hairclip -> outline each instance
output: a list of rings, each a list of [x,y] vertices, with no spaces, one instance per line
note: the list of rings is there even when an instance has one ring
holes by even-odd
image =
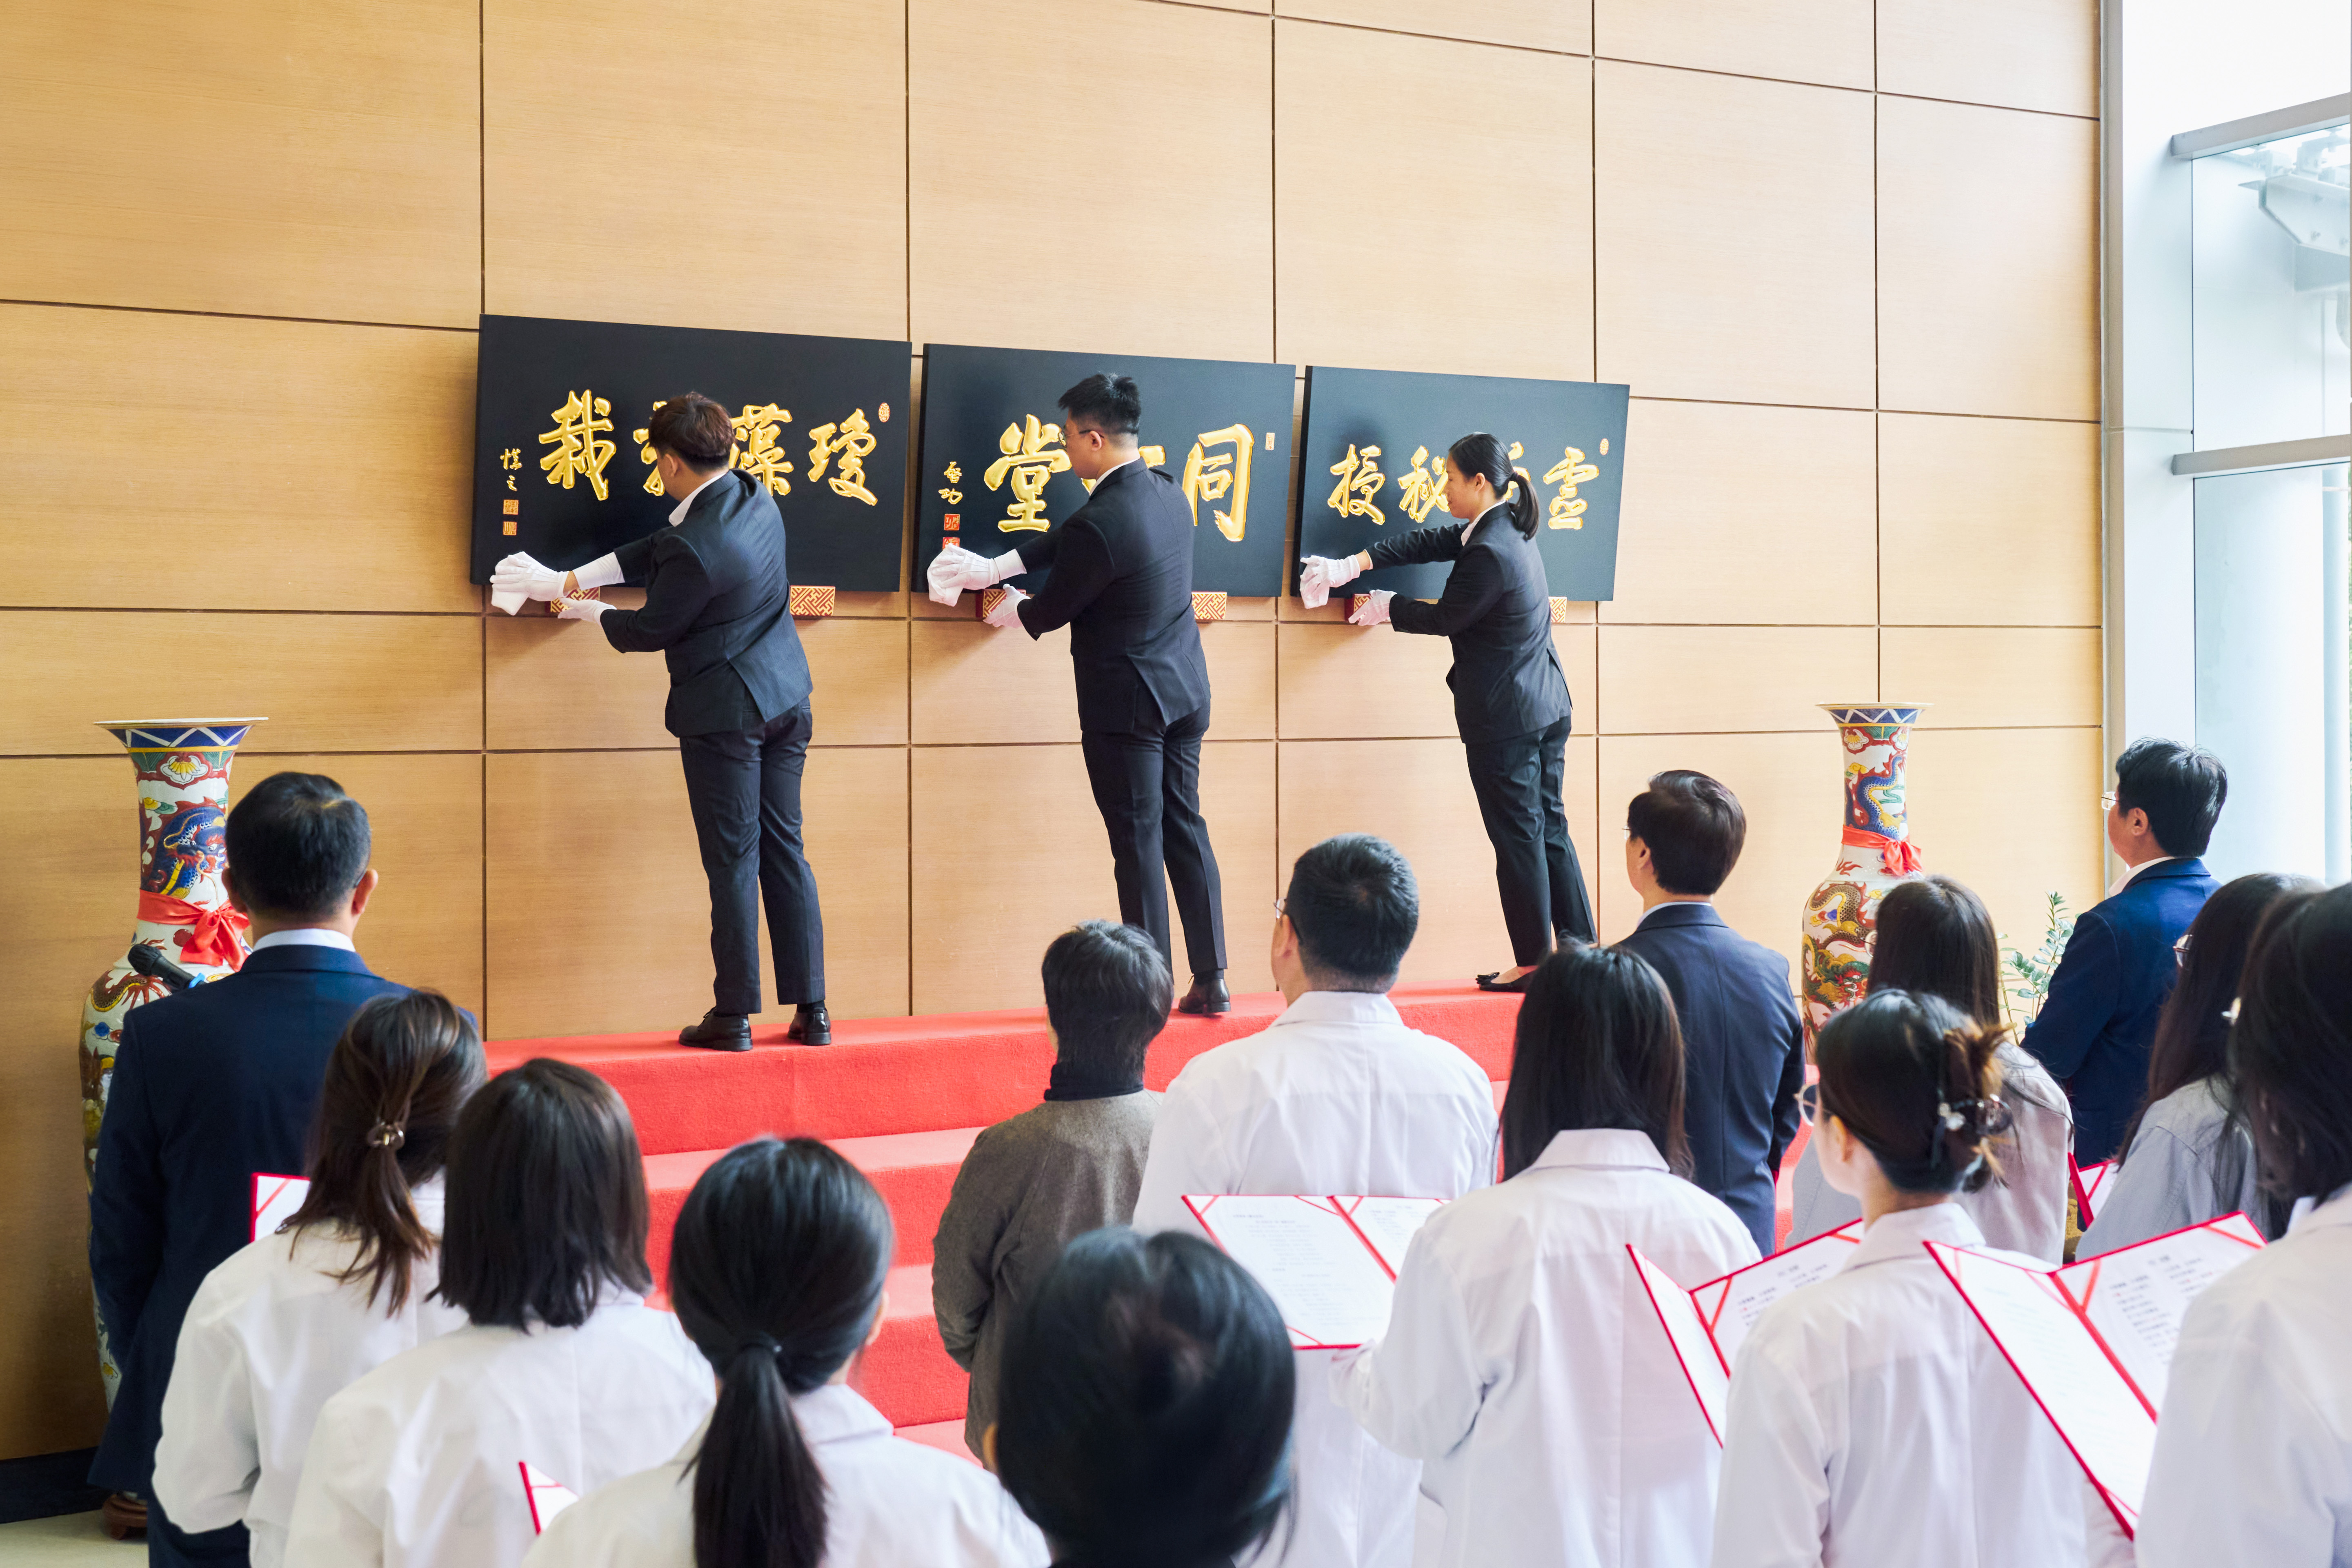
[[[383,1148],[396,1151],[404,1145],[404,1127],[401,1123],[380,1121],[372,1127],[367,1135],[367,1142],[371,1147]]]

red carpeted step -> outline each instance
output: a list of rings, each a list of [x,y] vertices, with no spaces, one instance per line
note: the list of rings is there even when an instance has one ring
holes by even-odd
[[[969,1376],[946,1355],[932,1312],[929,1265],[908,1265],[892,1269],[886,1288],[889,1297],[881,1334],[863,1354],[851,1381],[896,1427],[963,1420]]]
[[[992,1013],[849,1020],[835,1024],[835,1045],[819,1049],[784,1045],[782,1023],[755,1030],[755,1049],[733,1055],[682,1047],[667,1034],[499,1041],[487,1047],[494,1072],[541,1055],[571,1060],[609,1079],[630,1105],[642,1147],[651,1156],[719,1149],[763,1132],[799,1133],[837,1140],[992,1124],[1036,1104],[1054,1056],[1041,1008]],[[1402,986],[1391,995],[1409,1024],[1457,1044],[1496,1078],[1507,1072],[1519,998],[1457,986]],[[1237,996],[1233,1012],[1217,1018],[1174,1017],[1150,1051],[1146,1081],[1161,1089],[1191,1058],[1224,1041],[1260,1031],[1282,1010],[1278,994]]]
[[[976,1465],[980,1463],[966,1444],[963,1419],[904,1426],[895,1429],[895,1436],[933,1447]]]

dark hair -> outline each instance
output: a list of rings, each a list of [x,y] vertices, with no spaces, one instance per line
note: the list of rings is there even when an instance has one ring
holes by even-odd
[[[1283,910],[1297,935],[1304,965],[1319,980],[1327,977],[1338,983],[1329,989],[1385,990],[1394,979],[1418,927],[1418,888],[1410,864],[1390,843],[1370,835],[1347,834],[1326,839],[1303,853],[1295,863]]]
[[[675,1228],[667,1286],[680,1325],[719,1375],[719,1400],[693,1461],[694,1562],[698,1568],[816,1568],[826,1553],[826,1485],[789,1401],[824,1385],[863,1346],[874,1324],[895,1245],[889,1212],[868,1179],[839,1153],[814,1139],[761,1139],[738,1145],[705,1171],[686,1198]]]
[[[2146,1095],[2117,1146],[2126,1157],[2150,1106],[2191,1083],[2219,1075],[2227,1084],[2230,1023],[2226,1014],[2239,996],[2242,976],[2255,931],[2267,911],[2284,896],[2318,886],[2304,878],[2259,872],[2238,878],[2210,894],[2188,929],[2178,977],[2159,1014],[2151,1042]],[[2240,1116],[2234,1094],[2221,1096],[2233,1121]]]
[[[1463,436],[1449,447],[1447,455],[1456,471],[1466,477],[1486,477],[1500,501],[1516,482],[1518,493],[1508,498],[1508,514],[1511,523],[1524,540],[1534,538],[1538,521],[1531,477],[1511,466],[1505,445],[1491,434],[1479,432]]]
[[[1057,936],[1046,950],[1041,968],[1046,1011],[1062,1058],[1098,1079],[1140,1079],[1149,1044],[1165,1028],[1173,997],[1171,975],[1153,940],[1139,928],[1099,920],[1084,921]]]
[[[2144,810],[2156,843],[2169,856],[2196,857],[2204,854],[2227,797],[2227,771],[2210,752],[2156,738],[2144,738],[2132,743],[2116,762],[2116,811]]]
[[[646,443],[700,471],[725,466],[730,459],[736,445],[734,425],[724,406],[697,392],[666,401],[653,412],[646,426]]]
[[[1500,1116],[1506,1179],[1529,1167],[1561,1130],[1612,1128],[1645,1132],[1675,1172],[1687,1176],[1692,1163],[1684,1128],[1685,1075],[1684,1047],[1671,994],[1655,971],[1639,956],[1620,949],[1579,944],[1559,948],[1538,965],[1518,1014],[1510,1078]]]
[[[344,1284],[365,1279],[369,1305],[385,1292],[387,1314],[399,1312],[408,1300],[413,1266],[431,1254],[438,1240],[414,1210],[410,1190],[441,1173],[457,1115],[483,1082],[486,1070],[478,1037],[468,1017],[441,993],[423,989],[370,999],[352,1016],[330,1055],[310,1136],[309,1192],[281,1231],[331,1225],[355,1232],[359,1245],[351,1264],[335,1277]]]
[[[1108,434],[1135,434],[1139,428],[1142,409],[1138,384],[1131,376],[1097,373],[1074,384],[1057,399],[1057,405],[1069,421],[1081,420]]]
[[[1706,774],[1688,770],[1671,770],[1652,775],[1643,792],[1633,797],[1627,808],[1627,832],[1647,846],[1660,888],[1668,893],[1696,897],[1713,896],[1733,870],[1744,847],[1746,826],[1744,812],[1733,792]]]
[[[269,916],[297,919],[331,917],[367,871],[373,842],[365,809],[332,779],[320,774],[281,771],[261,780],[229,811],[225,828],[227,886],[247,910]]]
[[[1989,1145],[2009,1129],[2011,1116],[1999,1096],[2003,1073],[1994,1056],[2007,1027],[1976,1023],[1944,998],[1928,994],[1874,988],[1863,1001],[1830,1018],[1815,1039],[1821,1115],[1838,1118],[1874,1155],[1892,1186],[1907,1193],[1978,1192],[2000,1173]]]
[[[1986,905],[1971,889],[1949,877],[1929,874],[1906,879],[1887,892],[1878,908],[1867,988],[1898,990],[1940,997],[1980,1026],[1998,1026],[2004,1020],[1998,937]]]
[[[2231,1031],[2229,1058],[2246,1121],[2256,1143],[2264,1185],[2279,1198],[2327,1197],[2352,1180],[2352,883],[2323,891],[2300,889],[2282,895],[2263,916],[2250,949],[2241,981],[2238,1016]]]
[[[643,1293],[653,1282],[646,1259],[648,1212],[639,1142],[625,1102],[604,1080],[568,1062],[541,1057],[496,1077],[470,1100],[459,1117],[448,1154],[439,1296],[480,1325],[575,1327],[589,1320],[606,1285]]]
[[[1075,1239],[1017,1310],[1003,1353],[995,1468],[1007,1491],[1048,1538],[1057,1563],[1141,1568],[1193,1568],[1229,1563],[1269,1537],[1289,1511],[1296,1358],[1279,1312],[1261,1287],[1237,1264],[1201,1238],[1169,1232],[1146,1238],[1117,1226]]]

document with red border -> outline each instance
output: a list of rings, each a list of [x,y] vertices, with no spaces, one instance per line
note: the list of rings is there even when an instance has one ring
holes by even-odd
[[[562,1511],[579,1500],[578,1495],[524,1460],[519,1466],[527,1501],[530,1510],[535,1534],[542,1533]]]
[[[1282,1311],[1296,1349],[1354,1349],[1379,1338],[1387,1326],[1397,1274],[1412,1235],[1443,1205],[1440,1199],[1369,1195],[1186,1194],[1181,1200],[1212,1239],[1259,1280]]]
[[[2077,1230],[2087,1229],[2094,1220],[2096,1206],[2105,1184],[2116,1168],[2113,1160],[2095,1163],[2087,1168],[2077,1166],[2070,1153],[2068,1160],[2069,1177],[2075,1201]]]
[[[310,1180],[299,1176],[268,1173],[255,1173],[252,1179],[252,1223],[250,1239],[256,1240],[273,1234],[299,1209],[310,1187]]]

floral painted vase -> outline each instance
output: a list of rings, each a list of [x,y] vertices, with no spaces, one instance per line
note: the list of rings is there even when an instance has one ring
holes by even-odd
[[[133,764],[141,827],[139,900],[131,943],[154,949],[203,981],[234,972],[246,957],[245,919],[229,908],[224,882],[226,804],[235,751],[258,719],[109,721],[100,725],[124,745]],[[96,980],[85,998],[79,1051],[86,1176],[93,1175],[100,1130],[124,1020],[134,1007],[171,993],[165,983],[134,970],[125,952]],[[110,1405],[120,1378],[101,1320],[99,1324],[100,1360]]]
[[[1878,903],[1892,886],[1920,870],[1920,856],[1909,840],[1905,781],[1909,732],[1926,705],[1823,704],[1839,729],[1844,755],[1844,816],[1841,848],[1834,870],[1815,889],[1805,907],[1801,942],[1801,1005],[1808,1052],[1821,1026],[1833,1014],[1861,998],[1866,986]]]

